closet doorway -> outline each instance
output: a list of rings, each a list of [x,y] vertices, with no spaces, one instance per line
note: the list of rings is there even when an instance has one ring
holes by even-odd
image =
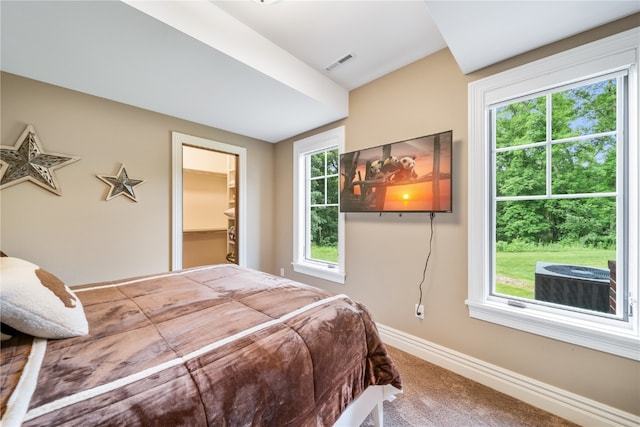
[[[244,215],[240,212],[244,209],[246,149],[175,132],[172,134],[173,146],[172,160],[173,168],[173,195],[172,270],[221,263],[235,263],[244,266]]]

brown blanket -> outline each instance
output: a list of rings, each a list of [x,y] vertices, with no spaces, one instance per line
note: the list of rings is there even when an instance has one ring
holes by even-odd
[[[343,295],[336,295],[286,279],[232,265],[219,265],[180,271],[122,282],[73,288],[84,306],[91,332],[85,337],[46,341],[46,351],[23,425],[231,426],[331,426],[349,403],[369,385],[391,384],[401,389],[399,375],[378,335],[367,309]],[[32,338],[22,335],[2,343],[0,381],[2,414],[4,418],[8,400],[16,386],[32,346]],[[13,396],[22,400],[30,396]]]

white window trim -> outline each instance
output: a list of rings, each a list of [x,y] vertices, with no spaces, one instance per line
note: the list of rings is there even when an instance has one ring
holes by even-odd
[[[637,302],[640,277],[639,246],[640,238],[639,225],[640,154],[638,135],[638,67],[640,27],[501,73],[470,83],[468,94],[469,133],[468,176],[469,233],[468,248],[468,298],[466,302],[471,317],[597,350],[640,361],[639,315]],[[494,244],[491,229],[492,194],[490,162],[491,142],[487,119],[489,105],[504,101],[518,95],[522,96],[540,91],[561,82],[577,81],[602,72],[619,70],[629,67],[629,158],[633,166],[629,168],[628,183],[629,241],[627,265],[628,273],[627,277],[633,314],[627,322],[621,321],[604,323],[551,313],[529,307],[525,302],[524,307],[508,305],[506,299],[491,299],[489,293],[492,272],[490,247]]]
[[[338,212],[338,266],[307,260],[304,255],[306,233],[305,206],[305,189],[306,183],[304,158],[307,153],[324,150],[333,147],[337,147],[340,154],[344,152],[344,125],[294,142],[293,147],[293,258],[293,271],[337,283],[344,284],[346,274],[344,268],[345,263],[344,248],[344,213]]]
[[[294,195],[293,199],[294,209],[293,251],[293,260],[292,264],[294,271],[337,283],[344,284],[345,279],[344,220],[344,213],[339,213],[338,226],[338,266],[306,260],[304,255],[306,230],[305,203],[305,169],[304,158],[306,153],[324,150],[337,146],[339,154],[344,152],[345,129],[341,126],[294,142],[294,169],[293,173],[294,181]]]

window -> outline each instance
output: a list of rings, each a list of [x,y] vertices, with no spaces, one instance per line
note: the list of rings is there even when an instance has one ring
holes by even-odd
[[[344,214],[339,213],[339,154],[344,149],[344,127],[340,127],[294,142],[294,259],[292,264],[295,271],[344,284]]]
[[[638,360],[640,360],[637,303],[639,271],[638,262],[639,185],[638,112],[638,79],[637,66],[639,29],[630,31],[515,69],[471,83],[469,89],[469,310],[472,317]]]
[[[628,300],[610,284],[611,271],[617,268],[617,233],[624,231],[624,226],[617,227],[617,207],[624,198],[624,182],[617,183],[617,177],[624,177],[624,161],[624,149],[618,151],[618,141],[623,141],[625,112],[624,93],[626,74],[601,76],[527,97],[525,100],[509,101],[490,108],[495,197],[494,202],[495,276],[492,295],[507,296],[549,306],[558,304],[575,311],[586,311],[606,317],[625,318],[628,314]]]

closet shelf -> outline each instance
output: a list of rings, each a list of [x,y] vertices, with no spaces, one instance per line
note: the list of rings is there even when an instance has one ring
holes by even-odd
[[[184,228],[183,233],[216,233],[221,232],[226,233],[228,229],[224,228],[195,228],[193,229],[185,229]]]

